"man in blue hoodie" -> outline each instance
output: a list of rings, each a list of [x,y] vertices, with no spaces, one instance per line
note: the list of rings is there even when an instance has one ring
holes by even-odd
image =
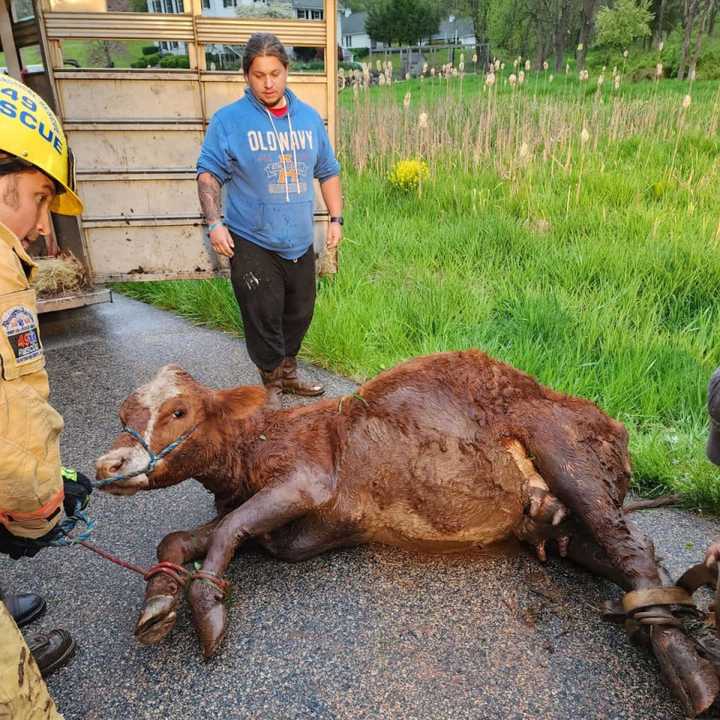
[[[249,39],[242,62],[248,88],[242,98],[216,112],[210,123],[197,165],[199,198],[209,228],[210,240],[215,251],[230,258],[232,284],[241,311],[249,355],[260,371],[270,406],[279,407],[282,392],[312,397],[324,393],[323,385],[306,384],[298,378],[296,356],[312,319],[316,288],[313,240],[314,178],[319,180],[323,198],[331,216],[327,241],[328,248],[336,248],[342,237],[342,199],[338,165],[321,116],[286,88],[289,59],[280,41],[270,33],[257,33]],[[221,218],[221,190],[227,184],[225,222]]]

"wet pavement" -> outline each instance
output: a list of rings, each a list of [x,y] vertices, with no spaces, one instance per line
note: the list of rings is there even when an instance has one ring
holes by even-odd
[[[143,579],[80,548],[45,551],[34,559],[14,562],[0,556],[0,575],[16,591],[34,590],[47,596],[49,612],[34,628],[67,627],[78,641],[78,653],[72,664],[49,679],[50,690],[67,720],[123,720],[233,718],[272,719],[504,720],[550,718],[557,720],[601,719],[673,720],[684,716],[662,683],[653,658],[630,643],[621,627],[600,621],[596,608],[604,599],[620,596],[617,589],[563,562],[551,560],[545,567],[519,548],[471,555],[425,556],[374,546],[335,552],[301,564],[286,564],[254,552],[237,557],[228,573],[232,584],[229,630],[220,654],[210,662],[203,661],[185,607],[172,634],[155,648],[136,644],[132,632],[143,594]],[[44,317],[42,331],[47,351],[53,403],[64,414],[63,461],[90,472],[96,457],[108,448],[118,429],[117,410],[124,397],[167,362],[177,362],[203,382],[218,387],[257,382],[243,343],[233,336],[195,326],[162,311],[116,295],[116,302]],[[189,481],[170,489],[120,499],[95,493],[90,508],[98,523],[94,541],[126,559],[148,567],[154,560],[154,548],[166,533],[200,524],[212,516],[212,499],[197,482]],[[651,535],[674,576],[699,559],[709,539],[720,530],[719,521],[664,508],[632,516]],[[310,374],[330,384],[330,394],[346,394],[354,385],[312,367]]]

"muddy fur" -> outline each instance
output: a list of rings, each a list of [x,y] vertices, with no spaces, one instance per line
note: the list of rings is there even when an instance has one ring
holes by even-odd
[[[142,435],[152,421],[150,445],[157,452],[190,429],[193,433],[150,474],[114,483],[107,490],[119,495],[169,486],[193,476],[215,495],[218,517],[198,530],[169,535],[158,550],[158,558],[181,564],[204,557],[203,570],[222,576],[239,545],[250,537],[278,557],[295,562],[337,547],[376,541],[421,550],[448,551],[481,546],[516,537],[535,546],[541,559],[550,538],[577,560],[629,590],[661,586],[668,578],[659,571],[652,544],[628,525],[622,507],[631,476],[626,429],[589,401],[557,393],[522,372],[475,350],[437,354],[409,360],[365,383],[354,395],[275,412],[266,407],[264,389],[253,386],[222,390],[207,389],[178,367],[164,367],[157,379],[132,394],[121,407],[121,419]],[[652,635],[665,677],[689,713],[698,713],[719,691],[716,675],[706,662],[689,652],[680,631],[670,627]],[[158,575],[148,583],[145,606],[135,632],[142,642],[158,642],[172,627],[180,590],[169,576]],[[227,620],[216,587],[194,582],[189,595],[195,623],[206,657],[217,652]],[[110,477],[137,461],[138,446],[130,436],[124,434],[98,462],[98,478]],[[143,397],[157,398],[150,414]]]

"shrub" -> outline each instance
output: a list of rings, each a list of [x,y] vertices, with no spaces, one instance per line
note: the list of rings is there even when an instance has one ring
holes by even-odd
[[[147,68],[148,66],[148,61],[146,57],[142,57],[137,60],[131,63],[130,62],[130,67],[135,68]]]
[[[158,46],[154,45],[147,46],[142,46],[141,51],[144,56],[151,55],[155,54],[159,52]]]
[[[324,71],[324,60],[314,60],[309,62],[293,62],[291,66],[291,71],[302,72]]]
[[[147,55],[142,58],[140,58],[139,62],[144,60],[147,64],[142,67],[153,67],[157,66],[161,58],[160,53],[156,53],[152,55]]]
[[[414,159],[412,160],[402,160],[397,162],[389,174],[388,179],[391,185],[396,189],[404,191],[416,190],[420,188],[421,183],[428,179],[429,175],[429,168],[426,162],[421,160]]]

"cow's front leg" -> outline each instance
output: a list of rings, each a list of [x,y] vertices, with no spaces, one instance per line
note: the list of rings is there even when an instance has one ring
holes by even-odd
[[[224,600],[224,592],[219,582],[238,547],[247,538],[265,534],[288,523],[329,502],[334,494],[331,476],[306,468],[293,471],[291,475],[262,489],[242,505],[221,520],[212,535],[202,570],[190,587],[189,595],[194,623],[206,658],[211,657],[217,650],[224,635],[227,616]]]
[[[151,577],[147,583],[144,602],[135,630],[135,636],[142,644],[155,644],[164,638],[174,626],[176,619],[176,609],[184,586],[170,574],[162,572]],[[212,532],[219,522],[219,517],[191,531],[179,531],[168,534],[157,547],[157,556],[160,563],[165,562],[180,566],[205,557],[209,540]]]

